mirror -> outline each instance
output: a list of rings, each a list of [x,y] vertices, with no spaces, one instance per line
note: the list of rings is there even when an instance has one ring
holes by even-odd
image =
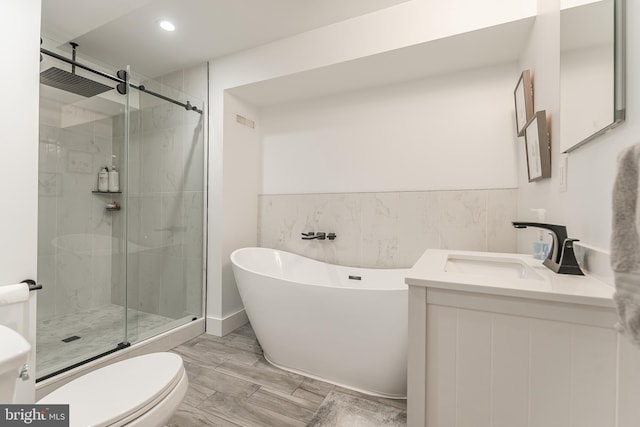
[[[560,63],[560,152],[569,152],[594,139],[622,122],[625,116],[624,87],[624,0],[561,0]]]

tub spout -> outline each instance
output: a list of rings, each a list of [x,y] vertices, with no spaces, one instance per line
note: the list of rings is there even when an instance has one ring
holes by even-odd
[[[314,232],[311,232],[307,233],[301,233],[302,235],[302,239],[305,240],[315,240],[313,239],[321,240],[325,240],[326,236],[326,232],[320,232],[316,233]]]

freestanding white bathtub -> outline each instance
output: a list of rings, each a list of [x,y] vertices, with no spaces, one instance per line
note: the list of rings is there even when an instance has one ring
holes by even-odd
[[[393,398],[406,398],[406,378],[408,326],[407,321],[408,288],[403,282],[408,269],[369,269],[344,267],[320,262],[287,252],[264,248],[244,248],[232,252],[231,257],[234,274],[247,315],[269,362],[283,369],[370,394]]]

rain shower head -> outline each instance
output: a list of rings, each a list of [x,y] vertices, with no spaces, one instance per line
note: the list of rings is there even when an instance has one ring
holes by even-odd
[[[56,67],[52,67],[40,73],[40,83],[69,92],[77,94],[86,97],[91,97],[107,91],[113,89],[112,87],[103,84],[58,68]]]
[[[73,65],[71,73],[56,67],[52,67],[40,73],[40,83],[69,92],[86,97],[92,97],[99,94],[114,88],[75,74],[75,65]],[[70,43],[73,49],[73,60],[75,64],[77,43]]]

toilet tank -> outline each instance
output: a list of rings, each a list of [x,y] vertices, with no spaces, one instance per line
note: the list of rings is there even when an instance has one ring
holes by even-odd
[[[16,387],[22,379],[19,377],[28,359],[31,346],[26,339],[14,330],[4,325],[0,325],[0,342],[3,344],[0,347],[0,402],[5,403],[14,403],[16,397],[15,395]]]
[[[29,379],[16,381],[15,385],[14,398],[12,403],[31,404],[35,403],[35,359],[37,291],[32,291],[27,293],[25,299],[5,304],[0,304],[0,325],[14,331],[29,344],[30,348],[25,362],[29,368]],[[0,296],[2,295],[5,288],[3,284],[0,284]],[[0,403],[10,403],[1,399]]]

